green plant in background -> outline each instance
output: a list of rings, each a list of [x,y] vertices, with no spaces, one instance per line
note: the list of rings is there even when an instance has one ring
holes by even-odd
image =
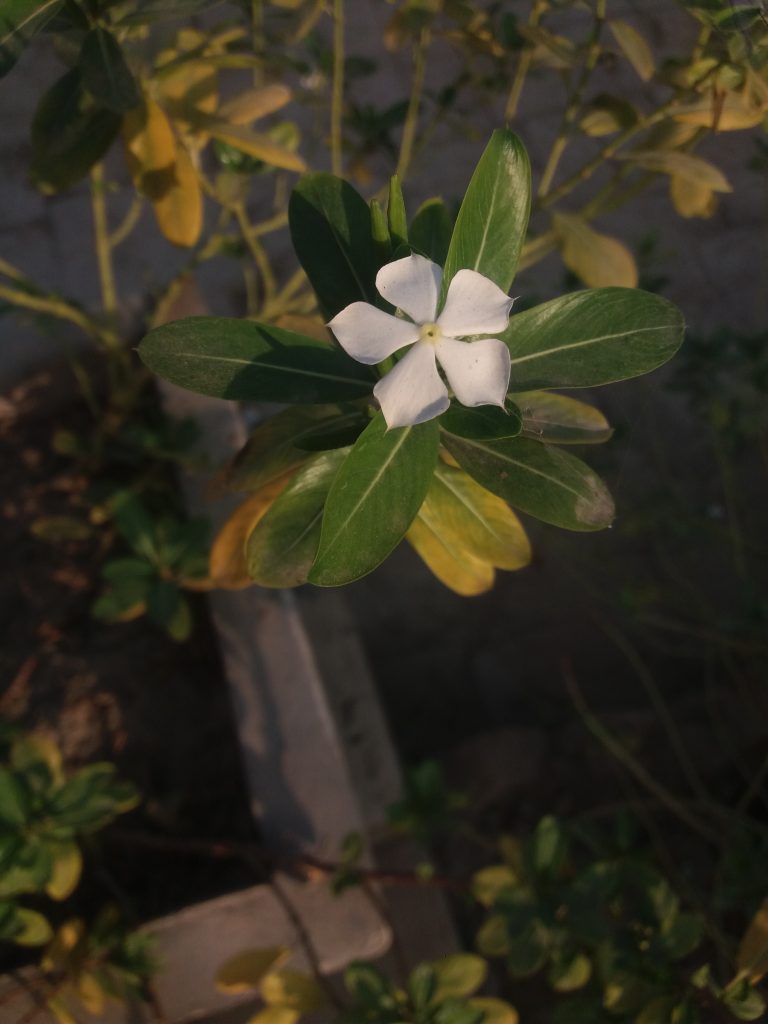
[[[313,406],[344,403],[317,416],[309,427],[304,412],[284,413],[258,427],[236,468],[257,492],[282,476],[286,484],[252,529],[243,531],[240,516],[230,528],[244,541],[242,554],[249,577],[265,586],[293,586],[306,581],[327,587],[351,582],[377,567],[405,535],[437,575],[460,593],[477,593],[493,584],[494,568],[520,569],[530,558],[527,538],[509,505],[554,525],[580,532],[609,527],[614,507],[605,485],[586,465],[558,445],[606,440],[611,430],[595,409],[569,398],[549,395],[547,389],[595,386],[649,372],[672,356],[682,340],[682,317],[669,302],[631,289],[594,289],[563,297],[518,314],[488,319],[476,288],[503,306],[522,249],[530,203],[530,174],[526,152],[513,132],[496,131],[476,169],[452,231],[445,206],[433,200],[408,224],[398,181],[393,178],[386,218],[376,204],[370,208],[344,180],[325,174],[307,176],[295,188],[290,205],[292,238],[299,258],[342,345],[374,346],[364,363],[378,363],[378,373],[327,342],[261,323],[198,316],[156,328],[142,342],[139,352],[149,368],[176,384],[216,397]],[[416,252],[435,291],[429,308],[439,313],[435,324],[392,316],[382,291],[383,272],[396,275]],[[495,333],[500,337],[464,343],[442,338],[440,325],[453,308],[457,334]],[[434,366],[434,353],[445,366],[444,345],[450,342],[452,402]],[[414,299],[395,298],[412,312],[422,298],[418,281]],[[341,319],[362,310],[366,324],[340,325]],[[414,341],[413,349],[393,366],[392,356]],[[378,324],[393,335],[376,342]],[[370,400],[377,395],[385,410],[378,413]],[[398,288],[401,296],[413,288],[408,280]]]

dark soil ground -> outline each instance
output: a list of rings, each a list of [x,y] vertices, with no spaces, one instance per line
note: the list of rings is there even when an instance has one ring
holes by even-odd
[[[114,540],[108,527],[88,528],[87,477],[51,448],[55,429],[87,436],[94,423],[68,367],[57,366],[26,381],[0,401],[0,543],[4,558],[0,584],[0,718],[21,727],[45,730],[57,740],[71,769],[98,759],[113,761],[142,794],[141,807],[95,838],[84,889],[76,898],[86,906],[117,900],[137,919],[145,920],[198,900],[255,883],[252,876],[231,863],[218,863],[140,848],[109,837],[116,829],[178,840],[187,837],[253,837],[254,825],[247,804],[229,702],[204,597],[193,595],[195,627],[187,643],[175,643],[144,618],[114,626],[93,620],[90,609],[100,588],[100,569]],[[35,535],[35,524],[48,517],[66,516],[83,524],[83,539],[49,541]]]

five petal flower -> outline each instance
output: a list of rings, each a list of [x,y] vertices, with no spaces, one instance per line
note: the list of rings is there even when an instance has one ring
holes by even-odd
[[[457,400],[466,406],[493,405],[503,406],[509,383],[511,362],[508,347],[496,337],[481,337],[471,341],[459,340],[476,335],[496,335],[507,328],[512,301],[494,282],[474,270],[462,269],[452,278],[442,311],[437,315],[443,269],[424,257],[414,254],[381,267],[375,283],[380,294],[410,319],[398,318],[365,302],[355,302],[342,309],[328,324],[346,352],[362,364],[377,364],[407,346],[413,346],[375,386],[374,392],[389,428],[422,423],[443,413],[450,404],[449,392],[439,372],[439,364]]]

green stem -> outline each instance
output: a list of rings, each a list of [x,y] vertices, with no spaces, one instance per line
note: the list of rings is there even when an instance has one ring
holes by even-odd
[[[100,162],[91,170],[91,192],[96,252],[104,311],[112,318],[116,316],[118,308],[117,294],[112,263],[107,214],[104,169]]]
[[[421,31],[414,53],[414,67],[410,98],[404,123],[396,173],[402,184],[412,160],[413,149],[423,92],[426,66],[426,56],[430,41],[430,30],[425,26]]]
[[[273,298],[275,291],[275,278],[265,249],[254,232],[243,203],[236,203],[231,208],[242,234],[261,276],[263,292],[263,302],[268,303]]]
[[[113,250],[129,237],[136,225],[142,213],[144,200],[140,194],[136,193],[129,208],[122,221],[114,231],[109,235],[108,240],[109,247]]]
[[[513,120],[517,113],[524,85],[531,65],[533,50],[532,46],[526,46],[521,55],[517,65],[516,71],[508,97],[505,112],[505,120],[508,122]],[[547,0],[535,0],[527,24],[531,28],[537,27],[547,7]]]
[[[333,0],[333,69],[331,107],[331,161],[333,174],[341,176],[343,172],[342,127],[344,96],[345,53],[345,33],[344,0]]]

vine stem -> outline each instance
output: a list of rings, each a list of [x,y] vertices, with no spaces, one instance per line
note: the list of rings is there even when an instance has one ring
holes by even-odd
[[[513,120],[517,113],[523,89],[532,61],[532,47],[526,47],[519,59],[516,71],[508,97],[505,110],[505,118],[507,122]],[[547,0],[535,0],[527,24],[528,28],[536,28],[547,8]]]
[[[423,91],[426,67],[426,57],[430,41],[430,31],[426,26],[421,29],[414,53],[414,67],[411,91],[403,129],[396,173],[402,183],[412,160],[414,143]]]
[[[95,245],[104,311],[111,317],[116,317],[118,307],[117,294],[112,263],[106,201],[106,184],[103,164],[99,163],[91,170],[91,190]]]
[[[333,0],[333,67],[331,109],[331,153],[332,171],[334,175],[341,176],[343,172],[342,127],[344,96],[345,50],[345,21],[344,0]]]

